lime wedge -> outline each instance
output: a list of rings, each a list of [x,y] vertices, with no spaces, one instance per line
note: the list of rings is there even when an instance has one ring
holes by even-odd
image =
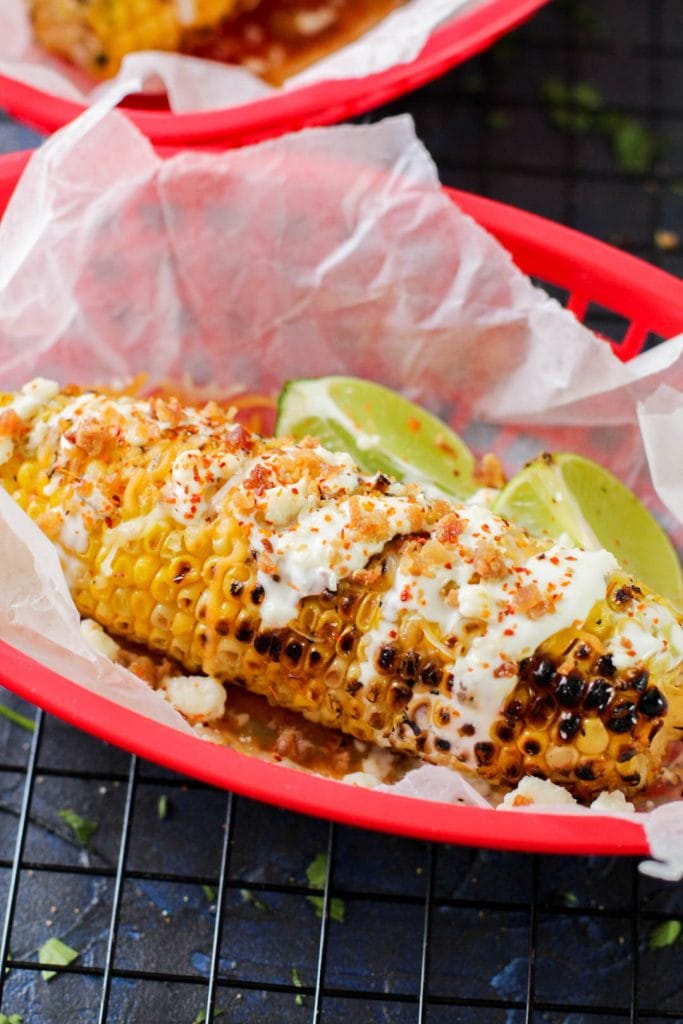
[[[683,605],[683,580],[678,556],[668,537],[652,515],[633,493],[609,471],[587,458],[571,453],[550,454],[544,453],[526,466],[509,481],[493,503],[493,511],[527,528],[531,534],[556,538],[565,533],[576,544],[588,549],[605,548],[613,554],[627,572],[678,605]]]
[[[465,499],[479,489],[473,478],[474,457],[462,440],[439,419],[391,390],[369,381],[344,376],[330,376],[322,378],[298,379],[286,384],[279,399],[276,434],[293,436],[298,439],[308,435],[318,438],[324,446],[332,450],[348,452],[360,468],[369,473],[382,472],[396,479],[412,481],[434,486],[458,499]]]

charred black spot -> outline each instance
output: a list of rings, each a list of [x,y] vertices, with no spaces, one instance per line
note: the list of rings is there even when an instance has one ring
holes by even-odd
[[[262,585],[258,584],[251,590],[251,599],[254,604],[258,605],[262,603],[265,597],[265,591]]]
[[[657,717],[665,714],[668,706],[666,699],[659,689],[653,686],[648,689],[642,697],[638,705],[638,710],[644,715],[649,718]]]
[[[532,679],[536,686],[542,688],[550,685],[556,673],[556,668],[553,662],[547,659],[541,659],[535,666],[532,672]]]
[[[228,621],[224,619],[219,619],[215,625],[215,630],[218,635],[222,637],[229,635],[230,631],[230,626]]]
[[[310,665],[317,665],[321,662],[322,658],[321,653],[315,648],[310,651],[309,657],[309,661]]]
[[[384,474],[380,472],[377,476],[375,480],[375,488],[381,492],[384,493],[391,484],[391,479]]]
[[[511,699],[505,707],[504,711],[506,718],[512,721],[519,720],[522,715],[523,709],[522,703],[516,699]]]
[[[396,658],[396,650],[388,644],[381,647],[377,657],[377,664],[380,670],[384,672],[391,672]]]
[[[254,631],[252,626],[247,622],[246,622],[239,625],[236,631],[236,639],[241,642],[250,642],[252,639]]]
[[[633,591],[631,587],[625,586],[619,588],[614,592],[612,600],[619,606],[623,606],[631,602],[633,598]]]
[[[498,738],[503,742],[507,743],[511,742],[514,738],[515,733],[513,728],[505,724],[500,724],[496,730]]]
[[[617,753],[616,759],[618,763],[624,763],[631,760],[637,753],[637,749],[633,746],[628,746],[623,748]]]
[[[401,675],[408,677],[415,677],[419,671],[420,657],[415,651],[410,651],[403,657],[400,668]]]
[[[576,735],[580,728],[581,724],[581,720],[579,716],[573,715],[563,715],[560,720],[558,731],[559,737],[565,741],[569,741]]]
[[[571,674],[564,677],[558,677],[558,681],[555,687],[555,695],[558,702],[561,706],[569,708],[576,707],[581,700],[584,690],[584,682],[579,676]]]
[[[275,634],[273,634],[270,640],[269,649],[269,655],[272,661],[279,661],[282,653],[283,641],[281,637]]]
[[[416,737],[419,737],[421,734],[421,730],[417,723],[405,715],[404,720],[405,724],[409,727]]]
[[[466,723],[461,726],[458,731],[461,736],[466,737],[472,737],[475,733],[475,728],[473,724]]]
[[[606,654],[599,657],[596,664],[597,671],[602,675],[611,678],[615,675],[616,669],[611,654]]]
[[[435,739],[435,746],[438,750],[446,752],[451,749],[451,744],[448,740],[440,738]]]
[[[267,633],[260,633],[254,639],[254,648],[259,655],[264,655],[268,652],[270,645],[271,635]]]
[[[390,690],[390,696],[395,705],[406,704],[412,695],[411,688],[401,682],[396,681],[392,683]]]
[[[441,671],[434,663],[429,662],[421,669],[420,677],[423,683],[431,687],[438,687],[441,677]]]
[[[644,669],[635,672],[629,680],[631,687],[641,694],[645,693],[650,676],[649,671]]]
[[[541,747],[537,740],[531,739],[527,739],[523,745],[523,748],[526,753],[531,756],[535,756],[539,754],[541,750]]]
[[[293,640],[288,642],[285,648],[285,654],[295,665],[300,659],[303,652],[303,646],[299,641]]]
[[[597,678],[591,683],[583,704],[585,710],[595,710],[602,712],[606,709],[613,695],[613,690],[606,680]]]
[[[611,731],[618,734],[630,732],[634,728],[637,723],[637,711],[635,705],[630,702],[624,701],[613,706],[610,716],[606,723],[607,728]]]
[[[234,596],[240,596],[244,588],[244,585],[241,581],[233,580],[230,585],[230,593]]]
[[[352,695],[356,694],[362,687],[363,683],[359,680],[351,680],[346,683],[345,688],[346,692]]]
[[[588,761],[584,762],[580,762],[575,769],[575,773],[578,779],[585,781],[592,781],[596,778],[594,765],[593,762]]]
[[[342,653],[349,654],[353,649],[355,641],[355,632],[351,630],[341,635],[339,642],[339,647]]]
[[[495,748],[493,744],[489,742],[477,742],[474,747],[474,751],[477,762],[480,766],[485,766],[491,763],[495,754]]]
[[[321,596],[322,600],[328,603],[334,600],[336,595],[335,591],[328,588],[325,588],[322,592]]]

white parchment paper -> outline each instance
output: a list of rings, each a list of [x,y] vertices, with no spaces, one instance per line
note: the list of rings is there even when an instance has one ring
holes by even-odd
[[[163,161],[126,118],[99,105],[49,140],[32,158],[0,226],[0,384],[9,390],[38,375],[84,384],[122,382],[142,371],[153,381],[187,377],[219,391],[236,386],[269,392],[298,375],[349,373],[377,379],[422,402],[464,432],[480,451],[494,448],[512,472],[541,448],[572,449],[597,457],[655,503],[647,475],[645,439],[670,526],[683,511],[671,490],[680,443],[670,444],[675,430],[683,430],[681,337],[623,366],[607,347],[516,269],[509,255],[441,191],[434,166],[406,116],[374,125],[317,129],[220,155],[188,152]],[[74,610],[49,545],[6,497],[0,501],[0,553],[10,584],[0,591],[0,636],[69,677],[150,717],[181,724],[162,699],[120,669],[114,670],[83,647]],[[666,841],[683,810],[681,803],[646,817],[654,854],[667,853],[665,872],[683,874],[681,845]],[[467,786],[429,769],[406,782],[399,790],[440,800],[467,800]],[[662,443],[657,426],[661,415],[672,416]]]
[[[437,25],[482,5],[489,0],[411,0],[406,6],[393,12],[360,38],[290,78],[282,88],[274,89],[247,70],[193,57],[148,50],[127,56],[113,84],[127,83],[123,95],[141,90],[132,87],[131,79],[142,79],[152,91],[166,90],[172,110],[182,112],[226,108],[265,99],[284,90],[288,91],[318,82],[363,77],[415,59]],[[33,42],[24,0],[2,0],[0,7],[0,73],[59,97],[87,102],[109,91],[110,83],[97,85],[89,77],[42,52]]]

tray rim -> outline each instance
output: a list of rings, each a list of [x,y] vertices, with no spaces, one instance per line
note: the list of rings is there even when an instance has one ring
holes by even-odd
[[[418,839],[527,852],[604,855],[647,855],[650,851],[644,827],[636,820],[597,814],[583,815],[558,812],[507,812],[442,803],[366,790],[263,761],[177,732],[85,689],[34,660],[0,639],[0,682],[13,693],[74,726],[137,755],[209,784],[301,813],[330,819],[347,825],[389,832]],[[534,273],[528,261],[537,258],[545,280],[573,288],[566,275],[572,273],[579,288],[598,274],[608,290],[617,288],[619,301],[629,301],[644,314],[663,310],[663,323],[683,331],[683,282],[667,273],[595,239],[541,217],[485,198],[449,188],[443,191],[502,241],[526,272]],[[19,152],[0,158],[0,214],[6,205],[31,152]]]
[[[169,111],[140,109],[136,106],[123,107],[144,134],[157,145],[219,147],[242,145],[314,125],[328,124],[364,113],[424,84],[478,53],[532,16],[550,0],[488,0],[482,6],[436,28],[421,52],[414,60],[362,78],[327,81],[278,95],[263,101],[214,111],[174,114]],[[53,132],[86,110],[85,104],[60,98],[0,73],[0,104],[16,119],[42,132]]]

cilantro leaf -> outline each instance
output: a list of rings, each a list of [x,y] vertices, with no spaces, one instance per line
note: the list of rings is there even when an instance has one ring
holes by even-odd
[[[191,1024],[203,1024],[206,1020],[207,1015],[205,1010],[201,1009],[198,1013],[194,1020]],[[213,1015],[214,1019],[224,1014],[226,1012],[222,1009],[216,1008]]]
[[[59,817],[71,828],[78,843],[83,847],[87,847],[92,837],[97,831],[99,827],[99,823],[81,816],[71,809],[65,808],[57,811]]]
[[[683,923],[679,920],[675,919],[671,919],[662,922],[652,928],[648,937],[648,949],[654,950],[668,947],[674,945],[679,938],[683,929]]]
[[[315,857],[306,870],[307,879],[311,888],[324,889],[327,875],[327,869],[328,857],[326,853],[321,853]],[[331,919],[339,923],[343,923],[345,914],[345,907],[342,899],[333,896],[329,902],[329,915]],[[323,896],[308,895],[307,899],[314,908],[317,917],[322,918],[324,903]]]
[[[5,705],[0,705],[0,716],[10,722],[24,729],[29,732],[35,732],[35,722],[31,719]],[[1,1019],[0,1024],[2,1024]]]
[[[263,912],[269,912],[270,909],[267,904],[260,899],[249,889],[241,889],[239,890],[241,898],[244,902],[251,903],[254,907],[256,909]]]
[[[297,968],[293,966],[291,969],[292,984],[297,988],[302,988],[302,983]],[[295,1004],[302,1007],[304,1002],[302,993],[297,993],[295,996]]]
[[[169,812],[169,798],[165,793],[159,796],[157,803],[157,816],[160,821],[165,820]]]
[[[13,1014],[8,1016],[0,1012],[0,1024],[22,1024],[23,1018],[21,1014]]]
[[[61,941],[60,939],[52,937],[47,940],[40,948],[38,952],[38,956],[40,964],[53,964],[67,966],[73,962],[79,957],[79,953]],[[43,970],[41,975],[45,981],[50,981],[58,972],[51,970]]]
[[[202,888],[204,895],[208,903],[212,903],[215,901],[217,892],[215,887],[205,884]]]

